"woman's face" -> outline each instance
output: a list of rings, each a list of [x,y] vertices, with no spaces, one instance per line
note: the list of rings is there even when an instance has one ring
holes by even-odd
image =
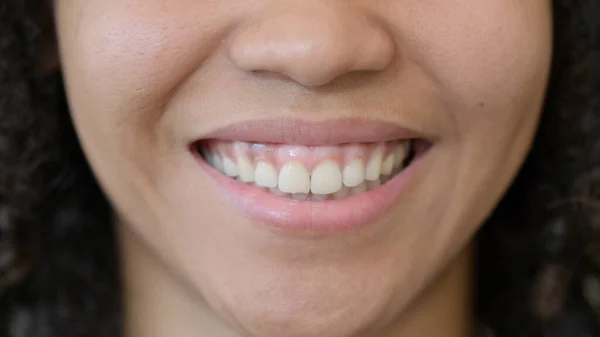
[[[280,328],[295,336],[310,330],[321,336],[334,336],[378,324],[402,311],[469,241],[501,197],[525,157],[538,120],[547,79],[551,49],[550,1],[546,0],[381,0],[226,1],[216,0],[114,0],[92,1],[60,0],[55,2],[62,65],[73,119],[87,157],[117,213],[120,225],[145,248],[143,255],[158,262],[229,322],[263,337]]]

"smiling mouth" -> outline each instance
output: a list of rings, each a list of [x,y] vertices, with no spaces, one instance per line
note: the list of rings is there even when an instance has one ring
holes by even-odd
[[[199,141],[193,144],[193,151],[198,155],[210,166],[226,176],[253,187],[280,197],[301,201],[315,201],[338,200],[360,195],[379,188],[407,168],[413,160],[423,154],[428,147],[428,143],[421,139],[407,139],[382,142],[340,144],[333,146],[313,146],[261,143],[211,139]]]
[[[235,124],[206,134],[189,142],[190,151],[213,186],[221,201],[255,221],[250,222],[287,230],[341,232],[375,223],[381,216],[388,212],[409,187],[424,157],[435,144],[435,139],[389,123],[360,120],[347,120],[327,121],[318,123],[298,120],[263,120]]]

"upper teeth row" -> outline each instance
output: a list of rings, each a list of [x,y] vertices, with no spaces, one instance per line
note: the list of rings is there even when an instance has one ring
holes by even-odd
[[[281,192],[288,193],[310,193],[323,195],[339,192],[343,186],[350,187],[355,187],[366,181],[378,181],[382,176],[389,176],[396,170],[400,169],[409,152],[408,142],[400,142],[393,151],[384,157],[384,152],[377,152],[365,163],[363,159],[357,158],[349,161],[342,169],[337,161],[332,159],[327,159],[319,162],[310,173],[299,160],[291,160],[285,163],[278,173],[275,166],[265,160],[259,160],[255,166],[243,155],[238,156],[234,159],[211,152],[205,152],[204,155],[208,163],[215,168],[230,177],[236,177],[241,181],[254,184],[261,187],[272,188],[278,187]]]

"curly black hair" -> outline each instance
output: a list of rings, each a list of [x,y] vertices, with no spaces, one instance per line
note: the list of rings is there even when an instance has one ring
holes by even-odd
[[[55,47],[51,0],[0,0],[0,337],[114,337],[122,334],[121,298],[118,261],[111,209],[84,157],[70,119],[60,72],[49,71],[43,62]],[[521,171],[504,198],[478,235],[478,314],[498,337],[600,337],[600,0],[554,0],[554,50],[552,70],[543,116],[531,151]]]

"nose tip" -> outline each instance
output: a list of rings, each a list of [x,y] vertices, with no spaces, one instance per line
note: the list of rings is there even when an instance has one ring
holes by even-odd
[[[229,41],[229,57],[238,67],[246,71],[262,71],[278,73],[306,86],[319,86],[324,85],[349,72],[372,71],[380,71],[388,67],[394,56],[394,41],[381,24],[364,13],[354,8],[325,5],[322,0],[319,4],[303,5],[296,2],[284,9],[277,9],[265,11],[255,20],[239,29]]]

